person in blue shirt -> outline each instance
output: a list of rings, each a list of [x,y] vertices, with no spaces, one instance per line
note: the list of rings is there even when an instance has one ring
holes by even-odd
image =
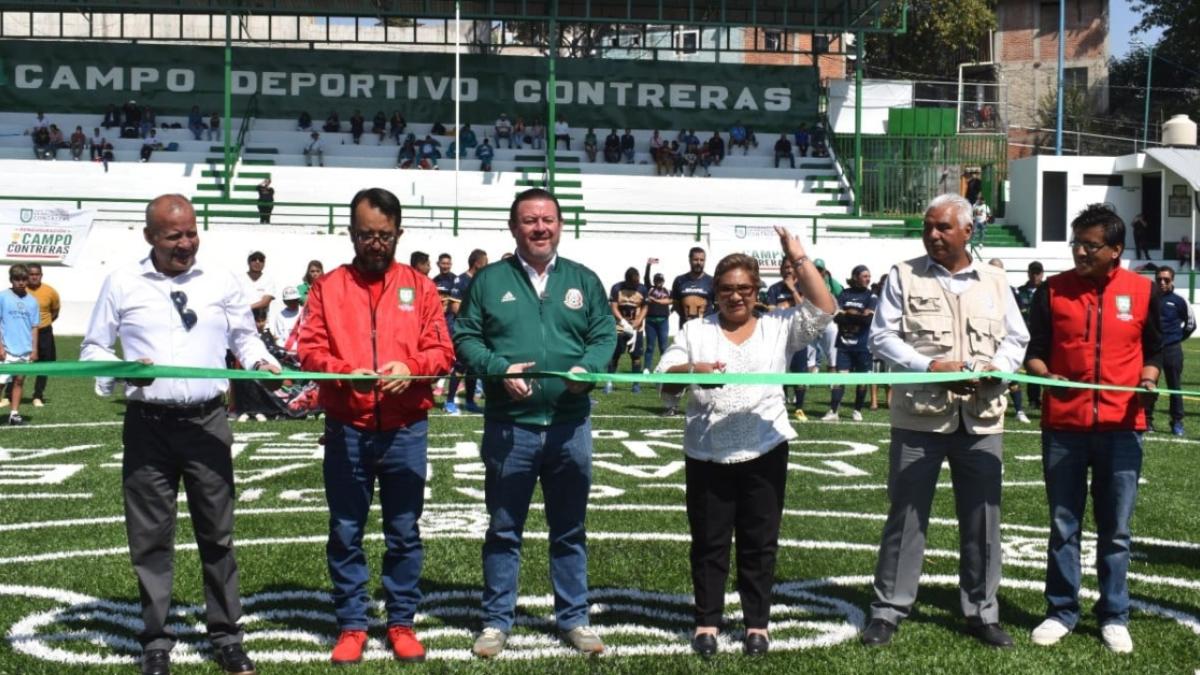
[[[838,327],[836,342],[836,370],[840,372],[866,373],[872,371],[872,358],[867,342],[870,325],[879,300],[870,290],[870,270],[864,265],[858,265],[852,271],[848,286],[837,295],[839,311],[834,320]],[[821,421],[838,421],[839,409],[844,393],[844,386],[832,387],[830,409]],[[861,411],[864,405],[868,389],[865,385],[857,385],[855,395],[855,402],[852,417],[854,421],[862,421]]]
[[[480,170],[486,172],[492,171],[492,162],[494,155],[494,149],[490,144],[489,139],[485,137],[482,144],[476,146],[475,153],[476,158],[481,162]]]
[[[767,287],[765,301],[768,311],[799,306],[803,300],[803,295],[795,286],[793,265],[784,260],[780,267],[781,280]],[[788,373],[816,372],[816,349],[805,346],[794,353],[788,365]],[[803,409],[808,386],[796,385],[793,389],[795,408],[794,415],[797,421],[807,421],[807,416]]]
[[[11,288],[0,294],[0,360],[4,363],[29,363],[37,360],[37,337],[40,312],[37,301],[27,290],[29,275],[28,268],[20,263],[10,267],[9,273]],[[8,421],[10,427],[26,424],[19,412],[24,380],[24,376],[14,375],[12,379],[11,410]],[[0,385],[7,383],[10,376],[0,374]]]
[[[794,135],[794,138],[797,156],[800,158],[805,158],[808,152],[808,148],[810,144],[810,136],[806,124],[801,123]]]
[[[739,120],[729,129],[729,152],[732,153],[733,149],[739,146],[743,147],[743,155],[747,154],[749,146],[746,129]]]
[[[680,328],[688,320],[713,313],[713,278],[704,271],[706,256],[705,250],[700,247],[693,247],[689,252],[689,263],[690,271],[675,278],[670,291],[675,310],[679,317]]]
[[[477,136],[471,128],[469,124],[465,124],[461,130],[460,135],[461,147],[465,149],[469,149],[477,147],[478,143]]]
[[[466,372],[464,364],[456,360],[448,385],[444,407],[446,414],[459,415],[459,409],[455,401],[460,378],[465,380],[463,409],[470,413],[481,414],[484,410],[474,402],[477,394],[477,377],[462,377]],[[461,299],[466,297],[470,286],[476,274],[489,264],[487,253],[481,249],[475,249],[468,255],[468,270],[457,277],[450,293],[454,313],[457,315]],[[438,283],[435,277],[435,285]]]
[[[1161,294],[1160,320],[1162,328],[1162,345],[1163,371],[1169,389],[1176,390],[1180,388],[1183,365],[1182,343],[1196,330],[1196,321],[1190,305],[1184,298],[1174,292],[1174,269],[1165,265],[1157,269],[1156,282]],[[1183,396],[1171,393],[1169,407],[1172,433],[1177,436],[1184,436],[1183,419],[1184,415]],[[1146,399],[1145,409],[1148,431],[1155,431],[1152,419],[1158,395],[1154,394]]]

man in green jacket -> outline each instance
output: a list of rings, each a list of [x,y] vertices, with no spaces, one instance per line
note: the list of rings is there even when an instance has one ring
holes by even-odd
[[[530,380],[514,377],[485,380],[486,401],[482,456],[485,466],[485,499],[490,519],[483,548],[483,629],[472,651],[484,659],[501,653],[514,624],[523,529],[535,485],[541,479],[549,537],[549,555],[557,625],[564,639],[583,654],[599,654],[605,647],[597,634],[589,628],[585,517],[591,477],[590,385],[558,379]],[[470,372],[491,375],[541,371],[604,372],[616,344],[615,325],[601,280],[588,268],[556,255],[562,227],[561,209],[553,194],[535,187],[518,195],[510,210],[509,226],[517,245],[516,255],[478,271],[456,318],[454,341],[459,358]]]

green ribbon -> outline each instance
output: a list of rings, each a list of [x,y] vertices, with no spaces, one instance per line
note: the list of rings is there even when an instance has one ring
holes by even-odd
[[[576,373],[553,371],[533,371],[522,373],[473,376],[485,379],[522,378],[530,379],[559,378],[577,382],[596,383],[612,382],[625,383],[702,385],[804,385],[808,386],[921,384],[936,383],[946,384],[979,379],[981,374],[970,372],[932,373],[896,372],[878,373]],[[382,376],[285,370],[276,375],[267,371],[220,369],[165,365],[148,365],[136,362],[116,361],[54,361],[56,362],[0,364],[0,374],[7,375],[67,377],[105,377],[121,379],[154,379],[159,378],[257,380],[367,380],[390,379],[435,380],[442,376]],[[1059,380],[1020,373],[997,373],[995,377],[1011,382],[1028,383],[1051,387],[1141,392],[1146,390],[1134,387]],[[1156,393],[1200,396],[1200,391],[1157,389]]]

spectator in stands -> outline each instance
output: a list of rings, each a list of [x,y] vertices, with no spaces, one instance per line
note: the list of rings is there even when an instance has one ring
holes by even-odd
[[[502,139],[507,140],[510,150],[513,146],[513,126],[505,113],[501,113],[494,125],[494,132],[497,143],[497,148]]]
[[[444,125],[440,122],[435,122],[431,128],[431,134],[436,135],[446,135],[446,129]]]
[[[340,133],[340,119],[336,111],[331,111],[324,122],[323,129],[326,133]]]
[[[250,302],[250,307],[256,318],[265,318],[269,307],[276,294],[276,288],[269,276],[264,273],[265,263],[265,254],[257,250],[250,253],[247,259],[247,271],[243,281],[246,297]]]
[[[378,136],[378,144],[381,146],[387,135],[387,125],[388,119],[384,112],[380,109],[373,118],[372,125],[372,132]]]
[[[606,163],[616,163],[620,161],[621,142],[615,128],[612,128],[609,135],[606,138],[604,150],[604,159]]]
[[[417,151],[414,134],[409,133],[400,148],[397,158],[396,168],[401,169],[409,169],[415,164]]]
[[[221,117],[219,113],[215,111],[210,114],[208,123],[207,138],[208,141],[222,141],[221,126]]]
[[[422,169],[438,169],[438,160],[441,156],[440,148],[442,144],[431,136],[433,135],[427,135],[423,141],[419,144],[418,166]]]
[[[423,251],[415,250],[410,255],[410,261],[409,265],[415,269],[420,274],[427,278],[432,268],[429,255]]]
[[[801,123],[794,135],[797,156],[803,159],[807,156],[810,143],[810,137],[806,123]]]
[[[107,174],[108,168],[108,163],[115,161],[114,148],[112,144],[105,138],[101,138],[101,160],[104,166],[104,169]]]
[[[480,160],[481,164],[480,170],[487,172],[492,171],[492,162],[494,155],[494,150],[490,144],[489,138],[485,137],[482,144],[478,145],[475,150],[475,157]]]
[[[774,151],[774,165],[777,169],[781,159],[786,158],[789,163],[791,168],[795,169],[795,161],[792,152],[791,144],[785,133],[781,133],[779,138],[775,144]]]
[[[307,302],[308,293],[313,284],[324,274],[324,270],[323,263],[319,260],[313,259],[308,262],[302,282],[297,288],[300,296],[301,305]]]
[[[469,150],[478,147],[478,141],[477,136],[470,126],[470,124],[465,124],[461,129],[459,135],[459,141],[463,150]]]
[[[826,146],[826,134],[822,122],[817,122],[814,126],[810,135],[811,144],[813,157],[828,157],[828,150]]]
[[[598,151],[598,140],[593,127],[589,127],[584,139],[584,150],[589,162],[595,162]]]
[[[121,111],[113,104],[109,104],[102,121],[101,126],[106,130],[113,127],[121,127]]]
[[[692,145],[699,145],[700,143],[699,139],[696,135],[694,129],[690,129],[683,133],[683,138],[680,142],[681,146],[686,147]]]
[[[713,136],[708,140],[707,144],[710,160],[712,164],[719,166],[725,157],[726,153],[726,149],[725,142],[718,131],[714,131]]]
[[[755,133],[752,127],[746,124],[746,137],[750,147],[757,148],[758,144]]]
[[[297,125],[297,130],[308,131],[312,129],[312,116],[306,111],[301,111],[298,118]],[[196,140],[200,140],[198,136]]]
[[[569,126],[564,117],[559,117],[554,126],[554,132],[555,148],[557,149],[560,141],[565,142],[567,151],[571,151],[571,139]]]
[[[81,126],[77,126],[69,140],[69,147],[74,161],[79,161],[84,150],[87,145],[87,136],[82,130]]]
[[[266,178],[256,186],[258,197],[258,202],[257,206],[260,216],[260,224],[269,224],[273,210],[275,190],[271,185],[271,178]]]
[[[729,130],[730,141],[729,142],[729,151],[732,152],[734,148],[739,146],[743,148],[743,155],[748,153],[749,144],[748,143],[746,129],[739,120]]]
[[[359,144],[365,129],[365,120],[360,110],[355,110],[349,121],[350,125],[350,132],[352,136],[352,140],[354,144]]]
[[[62,131],[58,128],[56,124],[51,124],[48,131],[49,135],[49,149],[51,154],[50,158],[56,160],[58,151],[63,148],[69,146],[63,136]]]
[[[684,149],[683,158],[684,166],[689,177],[695,176],[696,167],[699,161],[698,148],[697,144],[690,144]]]
[[[530,144],[530,140],[527,131],[526,126],[522,117],[518,116],[513,123],[512,137],[516,145],[516,149],[521,149],[524,144]]]
[[[203,116],[198,106],[194,105],[189,112],[187,120],[187,127],[193,134],[195,141],[200,141],[206,127],[203,121]]]
[[[659,160],[659,151],[664,144],[664,142],[658,129],[653,131],[651,139],[649,141],[649,151],[651,162],[657,164]]]
[[[672,163],[672,174],[682,176],[684,171],[685,161],[685,148],[681,147],[677,141],[671,141],[670,148],[670,152]]]
[[[634,163],[635,151],[635,139],[631,132],[631,128],[627,128],[620,140],[620,144],[621,152],[625,159],[625,163],[630,164]]]
[[[154,151],[162,150],[164,146],[158,139],[156,135],[156,130],[150,128],[148,136],[144,140],[140,152],[140,162],[144,163],[149,161]]]
[[[673,174],[675,171],[675,162],[672,150],[670,145],[665,143],[659,147],[655,153],[656,175],[664,176]]]
[[[1184,235],[1176,246],[1176,256],[1178,261],[1178,265],[1180,269],[1191,265],[1193,253],[1197,249],[1193,245],[1188,236]]]
[[[532,149],[543,149],[546,131],[541,119],[535,119],[529,127],[526,139]]]
[[[157,127],[156,120],[156,114],[151,106],[147,105],[143,107],[139,131],[141,137],[145,138],[149,135],[151,131]]]
[[[701,143],[697,146],[697,151],[699,166],[705,171],[705,177],[710,177],[711,175],[709,168],[712,163],[712,156],[707,143]]]
[[[456,157],[458,152],[457,147],[457,140],[454,140],[449,143],[445,156],[452,159]],[[465,159],[470,156],[469,152],[463,155]]]
[[[89,144],[90,152],[90,157],[92,161],[98,161],[102,159],[104,138],[100,135],[100,128],[95,128]]]
[[[138,138],[140,135],[141,117],[141,110],[137,105],[135,100],[130,100],[122,107],[122,113],[121,138]]]
[[[389,133],[398,146],[402,143],[401,138],[404,134],[407,124],[405,119],[399,110],[393,112],[389,122]]]
[[[306,166],[312,166],[313,157],[315,156],[320,166],[324,167],[323,160],[323,144],[320,138],[319,132],[313,131],[310,135],[310,140],[305,146],[302,151],[306,161]]]

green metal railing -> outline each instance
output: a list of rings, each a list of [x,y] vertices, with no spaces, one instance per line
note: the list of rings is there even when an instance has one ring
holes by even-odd
[[[982,175],[984,198],[997,216],[1004,216],[1002,186],[1008,174],[1006,137],[1002,135],[976,134],[945,137],[911,136],[862,136],[862,174],[856,166],[852,134],[833,134],[830,141],[850,183],[862,185],[855,198],[862,206],[862,213],[904,217],[921,214],[929,200],[944,192],[960,192],[960,179],[964,170],[979,170]]]

